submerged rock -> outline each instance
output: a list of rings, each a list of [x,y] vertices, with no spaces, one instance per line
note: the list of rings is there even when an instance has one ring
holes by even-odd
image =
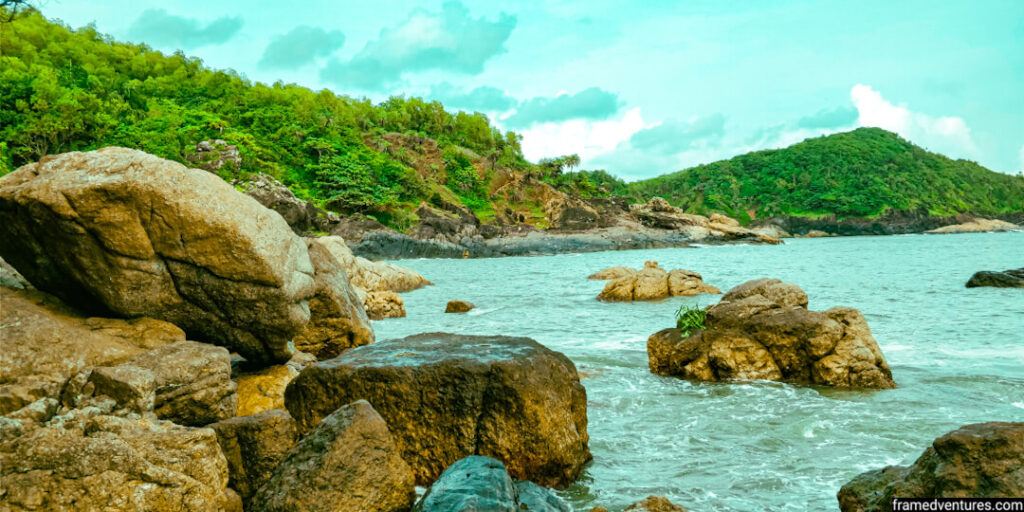
[[[384,512],[409,510],[415,498],[413,475],[396,448],[387,424],[367,401],[358,401],[341,407],[326,417],[294,447],[276,468],[269,480],[251,497],[249,510],[256,512],[310,511],[327,512],[345,512],[349,511]]]
[[[229,485],[238,492],[243,502],[247,505],[252,495],[270,479],[275,469],[299,440],[298,430],[292,417],[285,410],[271,410],[259,414],[228,419],[209,426],[217,433],[217,441],[227,461],[230,476]]]
[[[194,429],[144,417],[126,418],[107,415],[95,408],[88,410],[76,409],[50,420],[48,424],[32,427],[21,436],[0,442],[0,477],[5,491],[0,494],[0,509],[14,511],[45,510],[116,510],[146,512],[204,512],[231,509],[233,493],[227,488],[228,476],[227,465],[211,428]]]
[[[602,301],[619,302],[663,299],[672,296],[692,296],[704,293],[722,293],[716,288],[704,283],[700,274],[687,270],[678,269],[667,272],[658,266],[657,261],[646,261],[643,269],[638,271],[624,267],[612,267],[591,275],[588,279],[611,279],[597,298]]]
[[[490,457],[480,456],[468,456],[457,461],[447,468],[431,486],[413,508],[413,512],[517,512],[523,510],[534,512],[571,512],[571,508],[554,493],[529,481],[513,481],[501,462]]]
[[[911,466],[903,467],[893,466],[860,474],[842,487],[837,496],[842,512],[859,512],[892,511],[891,500],[896,497],[915,498],[957,497],[976,498],[1024,497],[1024,423],[991,422],[965,426],[937,438]]]
[[[990,271],[981,271],[977,272],[970,278],[966,284],[966,288],[979,287],[1005,287],[1024,288],[1024,268],[1007,270],[1002,272]]]
[[[860,312],[852,308],[836,307],[821,313],[807,309],[807,295],[797,286],[774,279],[759,279],[742,284],[729,291],[718,304],[706,310],[706,328],[684,339],[678,329],[666,329],[651,336],[648,341],[649,368],[653,373],[707,381],[735,379],[757,379],[845,387],[886,389],[895,387],[888,365]]]
[[[419,484],[430,484],[449,465],[468,455],[488,455],[502,460],[514,478],[531,480],[544,485],[565,486],[573,481],[591,456],[587,444],[586,394],[572,362],[561,353],[554,352],[530,339],[499,336],[465,336],[441,333],[428,333],[351,349],[337,358],[308,367],[286,388],[285,400],[288,409],[304,428],[312,428],[319,420],[343,404],[362,399],[368,400],[387,422],[404,459],[410,464]]]
[[[88,318],[70,308],[54,297],[38,291],[0,288],[0,337],[3,347],[0,363],[0,415],[7,414],[44,397],[57,398],[64,384],[71,376],[87,368],[117,365],[149,350],[185,340],[185,333],[170,323],[148,318],[128,320],[97,318]]]
[[[466,301],[453,300],[447,303],[445,313],[464,313],[469,311],[475,308],[473,304]]]
[[[253,361],[287,361],[293,353],[289,341],[309,320],[308,300],[314,292],[313,271],[305,246],[280,217],[214,175],[134,150],[110,147],[98,150],[49,156],[0,178],[0,255],[40,289],[54,294],[72,305],[90,313],[133,317],[147,316],[172,322],[196,339],[224,345]]]
[[[301,332],[296,335],[293,341],[297,350],[315,355],[319,359],[329,359],[352,347],[368,344],[374,342],[374,332],[368,318],[361,299],[351,285],[347,274],[340,260],[336,258],[330,249],[330,244],[320,239],[306,239],[310,259],[315,271],[316,293],[309,301],[310,313],[310,321]]]

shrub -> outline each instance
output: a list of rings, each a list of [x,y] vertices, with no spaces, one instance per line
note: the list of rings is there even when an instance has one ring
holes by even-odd
[[[676,327],[680,330],[683,337],[687,337],[697,330],[701,330],[705,328],[705,324],[706,310],[698,306],[684,305],[676,311]]]

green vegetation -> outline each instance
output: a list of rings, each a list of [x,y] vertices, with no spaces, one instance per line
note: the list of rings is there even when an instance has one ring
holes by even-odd
[[[704,329],[705,325],[706,310],[697,306],[682,305],[676,312],[676,327],[681,331],[680,333],[684,338],[689,336],[696,331]]]
[[[408,211],[436,191],[438,180],[413,168],[416,163],[402,141],[432,138],[444,152],[448,187],[458,196],[485,202],[487,177],[477,175],[475,163],[485,175],[496,168],[523,169],[530,166],[522,157],[519,135],[494,128],[483,113],[448,113],[440,103],[395,96],[379,104],[292,85],[252,83],[234,72],[205,69],[200,60],[178,53],[168,56],[142,45],[118,43],[89,26],[76,30],[45,20],[38,12],[29,11],[0,26],[0,141],[0,173],[50,154],[115,145],[138,149],[184,163],[199,141],[216,138],[238,146],[242,159],[241,172],[223,171],[225,179],[256,172],[267,173],[285,182],[300,196],[345,212],[364,212],[399,223],[408,222]],[[474,163],[462,153],[476,155]]]
[[[955,160],[925,150],[887,131],[876,128],[861,128],[851,131],[807,140],[783,149],[754,152],[647,180],[631,183],[627,194],[638,201],[658,195],[694,214],[720,211],[743,221],[756,217],[781,215],[804,216],[873,217],[889,211],[925,211],[931,215],[949,215],[960,213],[991,215],[1024,210],[1024,176],[1011,176],[991,171],[971,161]]]

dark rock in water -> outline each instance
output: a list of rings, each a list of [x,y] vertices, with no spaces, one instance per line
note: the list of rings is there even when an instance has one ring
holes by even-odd
[[[651,495],[642,501],[632,504],[623,511],[650,512],[687,512],[684,507],[674,504],[666,498],[662,496],[655,496]]]
[[[412,506],[415,496],[412,472],[399,455],[387,424],[366,401],[357,401],[338,409],[325,418],[294,447],[277,467],[268,481],[251,498],[247,510],[254,512],[343,512],[354,511],[379,512],[406,511]]]
[[[48,291],[73,306],[96,316],[151,317],[170,322],[185,330],[191,338],[227,346],[253,362],[287,361],[292,355],[291,338],[309,321],[308,300],[314,293],[313,270],[304,244],[280,217],[212,174],[134,150],[109,146],[96,151],[67,153],[43,158],[39,163],[26,165],[0,179],[0,255],[40,290]]]
[[[453,300],[447,303],[445,313],[464,313],[469,311],[475,308],[473,304],[466,301]]]
[[[973,215],[965,214],[943,217],[933,216],[925,209],[920,210],[902,211],[890,210],[880,216],[872,218],[839,218],[834,215],[819,218],[801,217],[779,217],[760,219],[751,224],[756,227],[772,224],[794,235],[804,235],[813,230],[823,231],[831,235],[853,236],[870,235],[884,235],[920,233],[941,228],[945,226],[968,223],[975,219]],[[1017,224],[1024,222],[1024,213],[1008,213],[1000,216],[1000,219]]]
[[[992,271],[981,271],[977,272],[970,278],[966,284],[966,288],[981,287],[1007,287],[1024,288],[1024,268],[1007,270],[1002,272]]]
[[[985,498],[1016,497],[1024,496],[1024,423],[991,422],[966,426],[937,438],[932,444],[910,467],[893,466],[860,474],[842,487],[837,496],[842,512],[892,512],[891,501],[894,497],[917,498],[956,497]]]
[[[707,381],[735,379],[757,379],[845,387],[886,389],[895,387],[890,370],[862,314],[855,309],[838,307],[822,312],[806,310],[807,296],[798,286],[773,279],[760,279],[741,284],[728,292],[717,305],[706,310],[705,328],[684,339],[678,329],[666,329],[651,336],[647,344],[650,370],[654,373]]]
[[[285,410],[273,410],[258,414],[229,419],[209,425],[217,434],[217,440],[226,458],[230,475],[229,486],[237,491],[245,504],[258,489],[269,480],[275,469],[299,440],[298,431],[294,421]]]
[[[306,429],[314,427],[320,419],[343,404],[362,399],[368,400],[386,421],[405,460],[410,464],[419,484],[430,484],[449,465],[468,455],[485,455],[501,458],[514,478],[531,480],[544,485],[565,486],[574,480],[591,456],[587,444],[586,394],[573,363],[561,353],[555,352],[530,339],[499,336],[466,336],[442,333],[428,333],[350,349],[338,357],[307,368],[287,386],[284,402],[294,418]]]
[[[571,512],[571,508],[550,490],[527,481],[513,481],[500,461],[484,456],[469,456],[455,462],[445,470],[413,508],[413,512],[515,512],[526,510],[533,512]]]

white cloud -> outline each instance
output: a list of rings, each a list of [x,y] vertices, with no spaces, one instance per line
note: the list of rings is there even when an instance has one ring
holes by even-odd
[[[575,153],[580,156],[584,167],[588,166],[588,160],[599,154],[611,151],[622,142],[626,141],[635,133],[650,126],[644,123],[640,108],[634,108],[624,113],[621,118],[603,121],[579,120],[571,120],[559,123],[544,123],[521,131],[523,138],[522,147],[524,155],[528,160],[536,161],[542,158]]]
[[[887,100],[869,85],[857,84],[850,90],[850,96],[858,112],[858,126],[878,127],[894,132],[914,143],[955,158],[977,158],[978,150],[971,136],[970,129],[962,118],[951,116],[936,117],[911,110],[904,104],[896,105]]]

